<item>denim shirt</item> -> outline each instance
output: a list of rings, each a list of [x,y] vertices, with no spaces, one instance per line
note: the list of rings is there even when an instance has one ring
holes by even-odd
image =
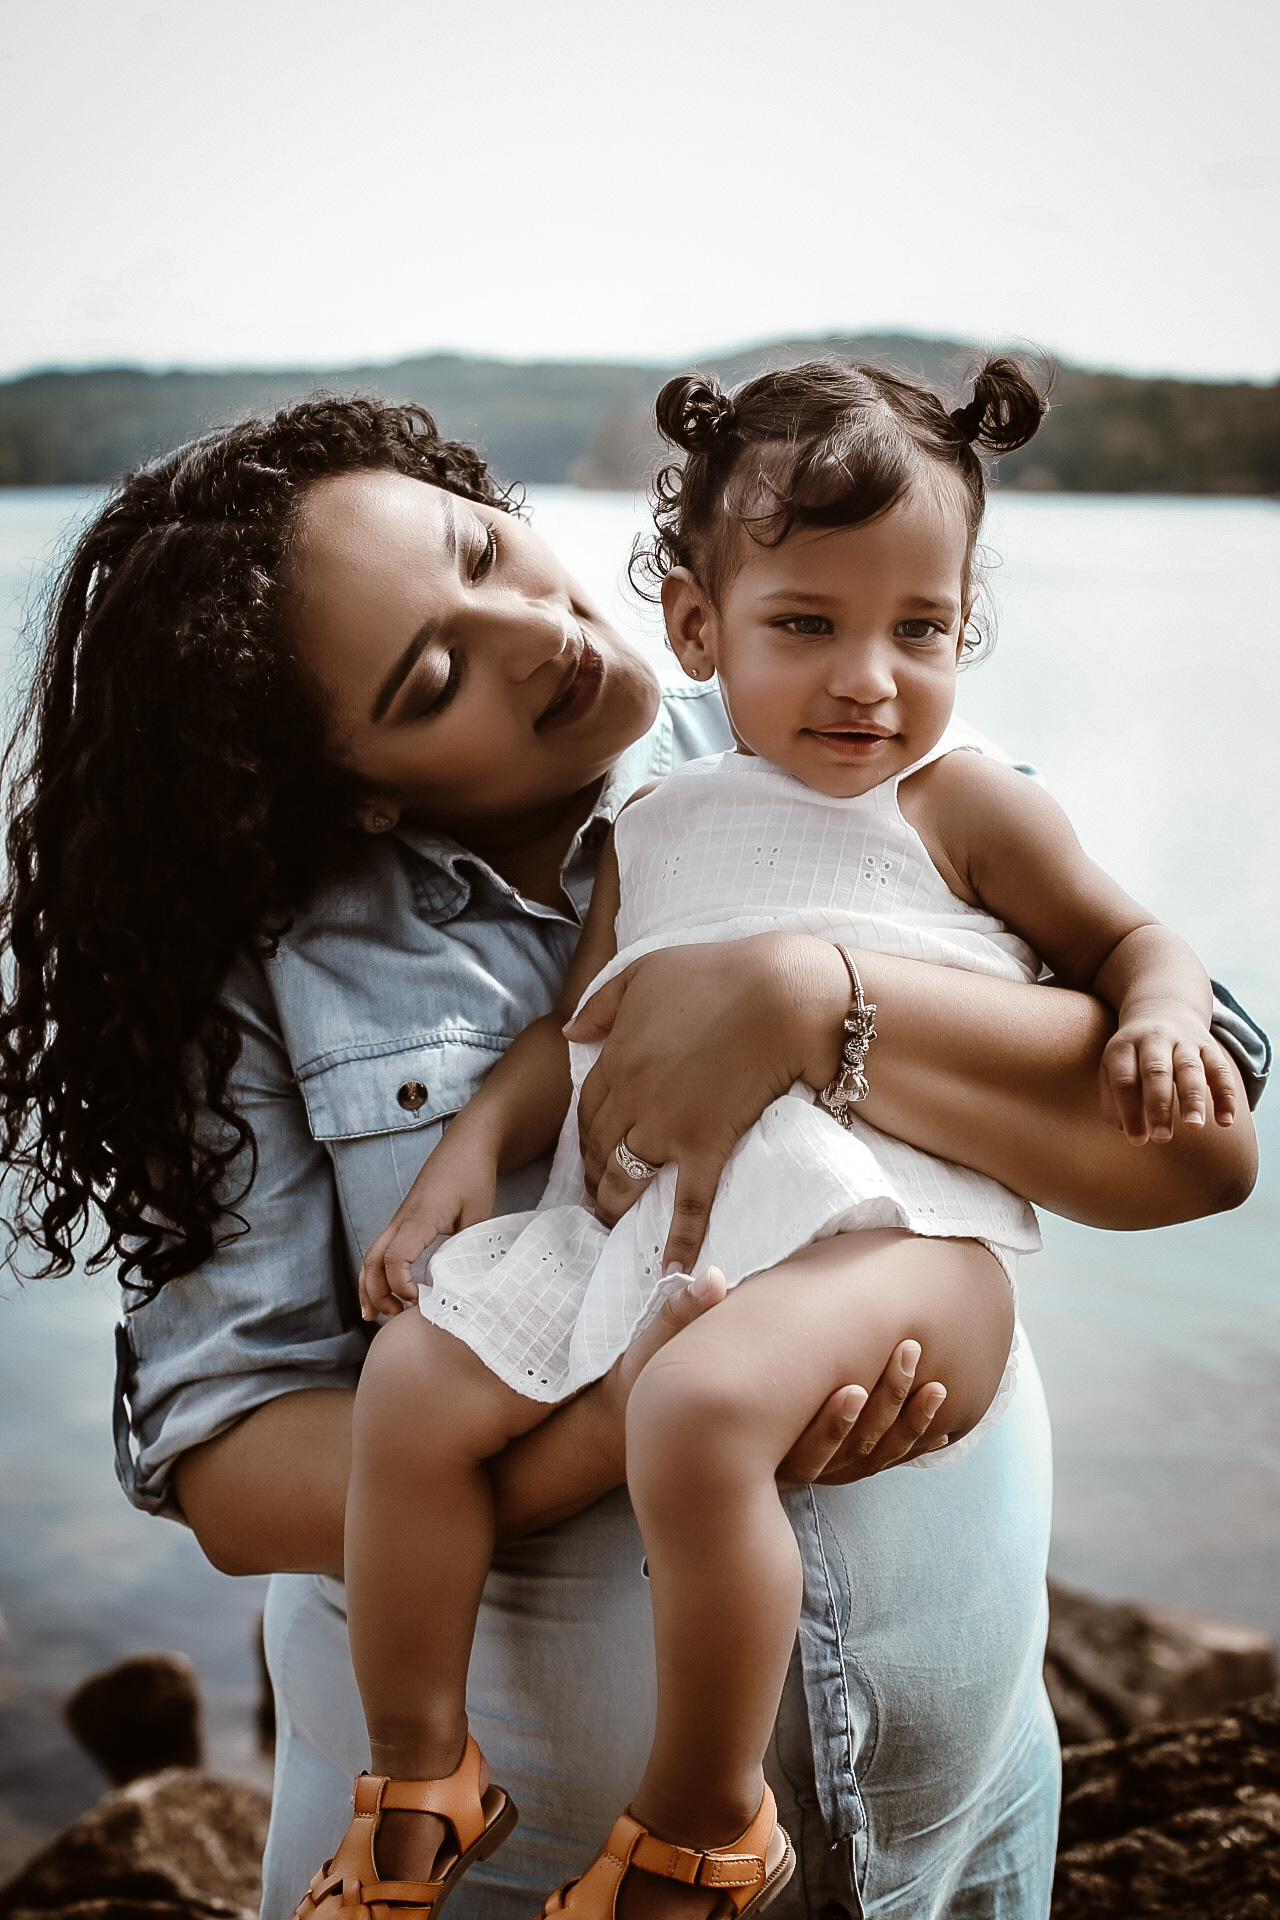
[[[360,1319],[354,1282],[364,1251],[388,1222],[451,1116],[465,1104],[518,1032],[554,1005],[579,935],[581,919],[523,897],[482,860],[453,841],[407,827],[370,843],[358,880],[329,888],[297,920],[271,959],[243,956],[225,989],[244,1036],[231,1094],[253,1127],[258,1153],[257,1175],[239,1210],[249,1227],[195,1273],[166,1285],[153,1301],[129,1292],[117,1334],[116,1443],[118,1477],[135,1506],[181,1519],[169,1481],[175,1459],[276,1396],[305,1387],[354,1387],[371,1334]],[[562,883],[578,917],[585,912],[603,838],[635,788],[691,758],[732,745],[723,707],[713,686],[668,688],[653,728],[620,758],[563,862]],[[1254,1100],[1270,1063],[1266,1040],[1221,989],[1215,1029],[1241,1065]],[[535,1205],[550,1164],[541,1160],[500,1182],[499,1213]]]
[[[620,808],[637,788],[685,761],[733,744],[722,705],[711,686],[669,689],[651,730],[621,756],[563,862],[562,881],[575,916],[524,898],[480,858],[451,841],[408,826],[370,843],[357,881],[330,887],[299,916],[271,959],[242,956],[224,992],[244,1036],[230,1091],[255,1132],[259,1168],[239,1211],[250,1227],[197,1272],[166,1285],[153,1301],[126,1292],[127,1311],[117,1330],[116,1444],[118,1477],[134,1505],[181,1519],[169,1486],[177,1457],[285,1391],[355,1386],[371,1332],[360,1320],[355,1282],[364,1250],[387,1224],[450,1117],[468,1101],[514,1037],[554,1005],[579,936],[603,840]],[[503,1213],[536,1204],[550,1167],[546,1159],[500,1182],[496,1207]]]

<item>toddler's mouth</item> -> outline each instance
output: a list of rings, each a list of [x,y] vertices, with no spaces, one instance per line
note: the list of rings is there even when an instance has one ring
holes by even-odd
[[[860,728],[838,728],[806,729],[811,736],[842,757],[868,760],[897,737],[890,729]]]

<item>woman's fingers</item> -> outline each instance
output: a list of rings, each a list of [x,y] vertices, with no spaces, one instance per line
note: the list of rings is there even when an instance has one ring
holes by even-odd
[[[849,1384],[832,1394],[780,1464],[776,1477],[782,1484],[806,1484],[819,1480],[846,1441],[868,1400],[867,1390],[859,1386]]]
[[[584,1044],[602,1041],[612,1029],[629,981],[631,969],[627,968],[595,993],[563,1029],[566,1037],[573,1041]]]
[[[779,1478],[789,1481],[845,1484],[871,1475],[939,1445],[946,1436],[936,1436],[932,1428],[946,1397],[946,1389],[939,1381],[914,1386],[920,1355],[918,1343],[906,1340],[896,1348],[878,1381],[842,1434],[837,1431],[840,1395],[861,1394],[862,1388],[844,1388],[828,1402],[788,1454],[779,1469]]]
[[[579,1142],[587,1190],[594,1200],[599,1185],[609,1168],[614,1148],[625,1135],[631,1115],[613,1092],[598,1063],[588,1075],[580,1092],[578,1112]]]
[[[678,1166],[675,1196],[666,1246],[662,1255],[663,1272],[674,1266],[687,1271],[693,1270],[703,1243],[724,1162],[723,1157],[691,1154],[681,1158]]]
[[[597,1218],[610,1229],[641,1198],[654,1176],[639,1178],[625,1172],[611,1155],[598,1181],[595,1193],[595,1210]],[[686,1262],[686,1270],[693,1270]]]

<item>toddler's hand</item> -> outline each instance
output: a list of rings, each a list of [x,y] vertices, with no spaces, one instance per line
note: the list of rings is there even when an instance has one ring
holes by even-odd
[[[1226,1055],[1201,1021],[1184,1005],[1151,1003],[1127,1013],[1105,1050],[1101,1065],[1101,1106],[1104,1119],[1123,1132],[1131,1144],[1162,1143],[1172,1139],[1175,1112],[1186,1127],[1203,1128],[1211,1108],[1218,1126],[1231,1127],[1235,1118],[1236,1092]]]
[[[416,1301],[419,1287],[412,1274],[412,1266],[436,1240],[492,1216],[497,1184],[496,1167],[486,1155],[464,1145],[461,1136],[450,1151],[451,1128],[426,1162],[388,1226],[367,1250],[359,1275],[359,1293],[362,1317],[369,1322],[384,1314],[395,1315]]]

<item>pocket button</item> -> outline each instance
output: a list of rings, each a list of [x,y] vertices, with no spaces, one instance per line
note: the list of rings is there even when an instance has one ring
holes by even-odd
[[[426,1102],[428,1097],[428,1089],[423,1083],[416,1081],[408,1081],[401,1085],[396,1096],[399,1106],[407,1112],[418,1112]]]

